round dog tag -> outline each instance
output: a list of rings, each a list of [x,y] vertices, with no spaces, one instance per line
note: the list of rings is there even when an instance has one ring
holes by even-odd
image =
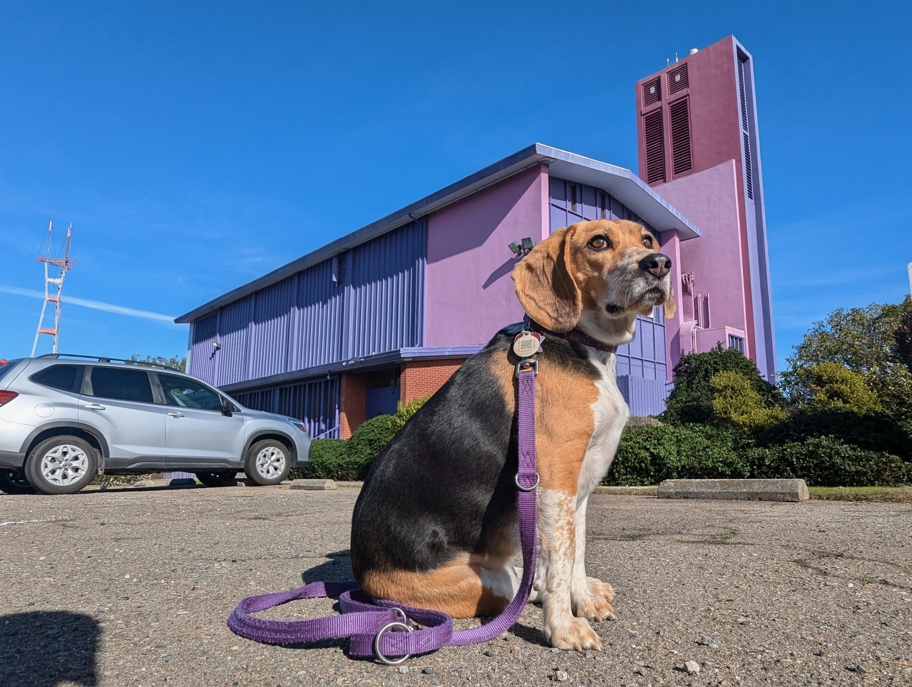
[[[539,351],[540,345],[543,337],[538,332],[522,332],[515,337],[513,345],[513,350],[519,357],[524,358],[533,355]]]

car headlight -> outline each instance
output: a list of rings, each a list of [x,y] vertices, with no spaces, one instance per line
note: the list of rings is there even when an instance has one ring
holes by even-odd
[[[307,433],[307,429],[303,422],[299,420],[291,418],[285,418],[298,429],[306,434]]]

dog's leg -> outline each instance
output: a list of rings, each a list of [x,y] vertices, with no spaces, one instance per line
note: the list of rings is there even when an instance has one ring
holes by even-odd
[[[609,602],[614,595],[614,590],[610,585],[595,578],[587,578],[585,570],[586,525],[586,514],[588,499],[588,495],[577,507],[575,517],[575,556],[571,589],[572,607],[575,615],[599,622],[605,619],[616,620],[616,616]]]
[[[543,632],[547,641],[557,648],[582,650],[589,649],[602,650],[601,642],[586,618],[573,616],[571,609],[571,591],[576,546],[575,505],[575,496],[555,490],[541,489],[539,495],[540,556],[544,559],[544,574],[539,583],[544,613]]]

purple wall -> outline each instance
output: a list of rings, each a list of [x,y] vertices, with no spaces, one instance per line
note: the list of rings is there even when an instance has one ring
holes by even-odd
[[[698,294],[709,294],[712,327],[725,325],[744,331],[746,309],[741,241],[739,231],[739,215],[736,188],[738,181],[735,160],[729,160],[710,169],[655,187],[656,191],[678,208],[701,228],[703,236],[697,240],[680,243],[680,260],[682,272],[695,272],[695,294],[683,293],[680,278],[676,284],[679,306],[683,314],[693,312],[693,307],[688,301]],[[753,355],[749,341],[746,354]]]
[[[401,348],[423,345],[426,231],[425,221],[420,220],[408,224],[226,305],[194,323],[190,356],[190,373],[210,383],[221,386],[299,370]]]
[[[429,215],[427,237],[426,346],[442,346],[486,344],[502,326],[522,320],[523,312],[516,298],[511,274],[516,261],[507,245],[524,237],[531,237],[536,244],[549,234],[547,218],[548,177],[546,166],[535,166]]]

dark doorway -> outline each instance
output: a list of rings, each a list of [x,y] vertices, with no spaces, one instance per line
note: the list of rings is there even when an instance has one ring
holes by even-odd
[[[371,372],[367,374],[366,407],[366,414],[365,419],[370,419],[382,414],[395,414],[400,396],[400,372],[398,368],[390,369]]]

